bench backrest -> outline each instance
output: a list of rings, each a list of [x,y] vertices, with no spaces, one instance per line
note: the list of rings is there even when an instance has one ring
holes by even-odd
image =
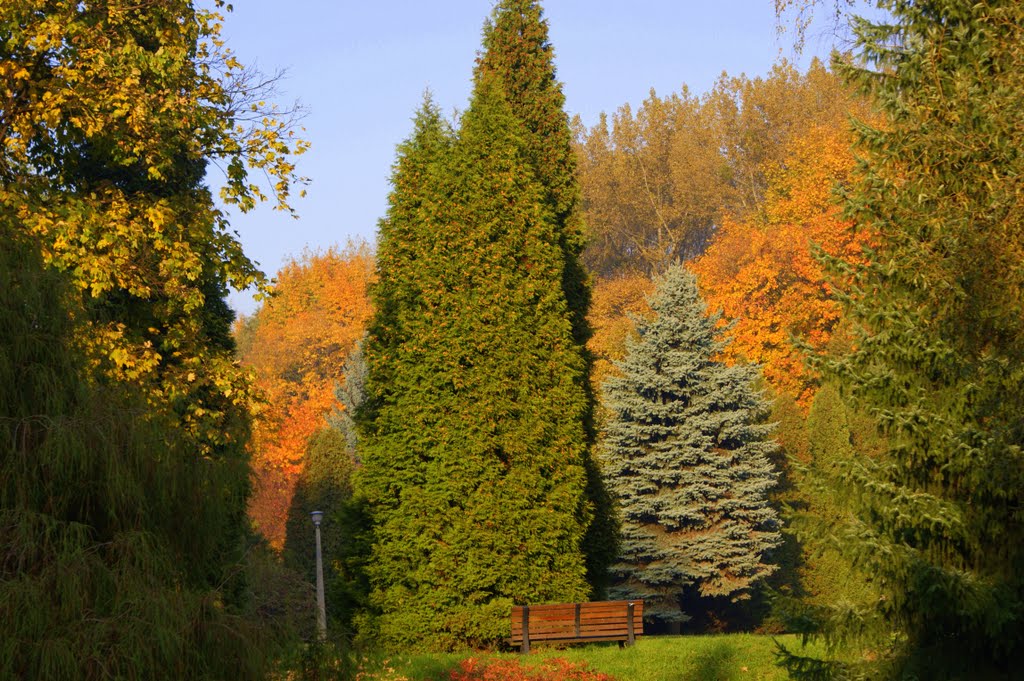
[[[512,644],[523,643],[524,613],[528,621],[529,640],[537,642],[580,639],[607,640],[625,639],[629,634],[629,605],[633,603],[633,636],[643,634],[643,600],[623,600],[585,603],[520,606],[514,606],[512,610]]]

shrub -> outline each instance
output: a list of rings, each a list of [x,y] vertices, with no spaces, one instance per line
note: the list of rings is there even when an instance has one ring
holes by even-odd
[[[524,666],[516,659],[487,659],[469,658],[460,662],[457,670],[451,670],[449,681],[615,681],[614,677],[600,672],[593,671],[584,663],[573,663],[561,658],[546,659],[537,666]]]

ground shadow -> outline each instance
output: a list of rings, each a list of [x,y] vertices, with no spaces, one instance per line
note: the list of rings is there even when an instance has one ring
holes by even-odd
[[[718,641],[699,651],[693,658],[693,673],[678,677],[678,681],[716,681],[729,679],[733,677],[737,662],[735,648],[724,641]]]

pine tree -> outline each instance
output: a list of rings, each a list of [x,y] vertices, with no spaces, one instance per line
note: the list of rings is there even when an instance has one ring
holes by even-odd
[[[724,347],[716,330],[717,316],[707,317],[693,276],[678,264],[666,271],[650,301],[654,318],[637,320],[638,338],[628,341],[626,358],[618,365],[622,375],[607,380],[604,399],[611,412],[603,453],[612,490],[619,499],[623,523],[622,552],[612,572],[618,578],[611,590],[612,597],[645,599],[645,615],[670,623],[686,620],[680,604],[684,588],[690,585],[702,596],[744,597],[758,580],[775,570],[765,555],[781,542],[775,514],[766,497],[777,476],[768,456],[776,446],[769,438],[772,425],[761,423],[769,407],[755,386],[756,370],[747,365],[726,366],[715,359]]]
[[[360,487],[372,505],[376,525],[371,577],[381,638],[392,643],[445,648],[496,641],[507,635],[509,606],[514,602],[574,601],[588,595],[581,546],[588,519],[585,496],[584,363],[574,343],[566,301],[560,283],[565,263],[555,222],[526,158],[522,127],[506,99],[498,79],[479,78],[454,147],[434,165],[434,187],[422,193],[421,210],[402,226],[411,243],[390,242],[408,197],[400,195],[411,154],[399,161],[392,204],[378,252],[382,284],[376,291],[382,325],[372,325],[367,344],[369,398],[364,418]],[[423,256],[401,261],[394,254],[423,245]],[[422,124],[413,140],[422,140],[426,129]],[[385,262],[402,266],[384,273]]]
[[[1024,345],[1022,229],[1024,225],[1024,162],[1020,107],[1024,93],[1024,4],[1011,0],[970,3],[936,0],[925,2],[879,2],[893,16],[885,25],[857,21],[856,30],[864,67],[840,66],[847,77],[872,96],[885,117],[883,127],[857,126],[862,163],[861,176],[848,195],[848,215],[880,236],[867,264],[848,277],[836,276],[855,326],[853,349],[825,364],[855,408],[870,415],[885,434],[886,450],[874,459],[858,452],[839,462],[833,484],[844,491],[854,518],[839,534],[843,553],[862,571],[875,577],[883,597],[854,616],[840,609],[820,617],[818,632],[831,639],[873,648],[871,662],[843,666],[790,658],[792,669],[813,674],[859,674],[877,678],[984,679],[1016,676],[1024,650],[1024,432]]]
[[[589,282],[581,257],[586,245],[576,158],[572,145],[573,135],[564,106],[565,101],[554,63],[554,49],[549,39],[548,25],[538,0],[500,0],[495,6],[490,20],[485,24],[483,46],[475,71],[475,79],[498,78],[514,115],[521,122],[524,158],[543,190],[543,197],[551,212],[564,261],[561,284],[568,307],[577,350],[589,366],[593,362],[586,345],[592,333],[587,318],[591,297]],[[614,521],[613,507],[597,462],[589,449],[586,454],[587,494],[593,513],[584,544],[587,560],[588,580],[599,597],[607,585],[607,569],[615,554],[618,529]],[[581,387],[586,391],[587,407],[584,418],[589,445],[595,441],[594,414],[596,401],[590,382],[584,377]]]

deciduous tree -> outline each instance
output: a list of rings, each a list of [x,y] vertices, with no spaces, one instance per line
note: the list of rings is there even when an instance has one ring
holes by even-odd
[[[255,370],[258,385],[266,400],[256,425],[252,447],[256,486],[249,510],[259,530],[279,549],[285,537],[285,522],[295,484],[302,469],[310,437],[326,425],[326,419],[338,405],[334,390],[344,379],[344,359],[364,334],[371,312],[368,290],[373,278],[374,258],[366,244],[352,244],[344,249],[333,248],[323,252],[307,252],[278,271],[275,293],[249,318],[241,321],[236,328],[241,363]]]
[[[263,282],[262,275],[246,257],[204,182],[208,162],[215,161],[227,170],[220,199],[245,210],[266,197],[248,173],[254,167],[271,177],[273,200],[284,210],[295,178],[294,157],[305,145],[291,137],[290,121],[259,100],[265,94],[256,72],[244,69],[219,38],[221,15],[179,1],[139,5],[125,2],[85,3],[11,0],[0,13],[4,43],[0,50],[0,141],[0,205],[17,218],[20,228],[41,238],[45,263],[68,273],[85,300],[82,342],[103,372],[114,379],[144,385],[153,406],[172,411],[198,451],[210,457],[240,451],[248,434],[246,411],[251,397],[244,374],[233,366],[229,345],[230,311],[222,300],[228,286],[240,288]]]
[[[589,317],[594,333],[588,345],[594,358],[591,381],[598,390],[608,377],[616,373],[615,362],[622,360],[626,350],[626,341],[635,331],[635,319],[651,313],[646,299],[653,293],[654,283],[649,277],[639,274],[598,281],[594,287],[593,302]]]
[[[708,304],[733,322],[727,333],[731,342],[725,353],[730,361],[744,360],[761,364],[766,381],[778,392],[793,396],[805,411],[809,408],[819,378],[807,365],[807,350],[820,351],[827,346],[841,318],[841,306],[834,298],[823,267],[816,254],[820,252],[851,264],[862,258],[863,248],[870,243],[870,229],[853,230],[850,221],[842,217],[835,191],[849,184],[854,165],[850,134],[843,126],[816,127],[789,143],[784,160],[764,171],[769,182],[763,209],[744,220],[726,218],[706,254],[692,264]]]
[[[289,120],[259,101],[266,89],[222,46],[219,15],[184,1],[87,3],[14,0],[0,5],[0,211],[4,243],[28,244],[17,256],[65,279],[63,300],[23,286],[23,299],[5,302],[5,346],[39,345],[6,364],[5,383],[22,391],[3,410],[3,543],[17,558],[4,566],[4,620],[26,627],[2,655],[2,677],[98,678],[112,673],[132,677],[260,677],[261,650],[241,652],[246,588],[241,577],[248,489],[249,380],[233,362],[229,330],[232,313],[222,299],[227,288],[259,284],[263,277],[243,253],[206,184],[206,169],[214,160],[227,169],[221,201],[246,210],[265,197],[249,173],[257,167],[271,178],[270,195],[285,210],[295,180],[294,157],[305,145],[289,137]],[[51,305],[26,316],[30,299]],[[223,650],[234,650],[229,671]]]
[[[849,96],[835,76],[816,60],[804,75],[783,61],[765,78],[730,77],[724,74],[710,92],[700,97],[684,87],[680,93],[662,97],[653,92],[635,112],[627,105],[588,131],[576,122],[585,218],[592,239],[583,258],[590,269],[602,278],[642,272],[653,275],[680,258],[688,259],[701,254],[725,216],[745,220],[761,208],[769,181],[764,171],[782,163],[792,139],[805,135],[813,127],[843,127],[850,104]]]

